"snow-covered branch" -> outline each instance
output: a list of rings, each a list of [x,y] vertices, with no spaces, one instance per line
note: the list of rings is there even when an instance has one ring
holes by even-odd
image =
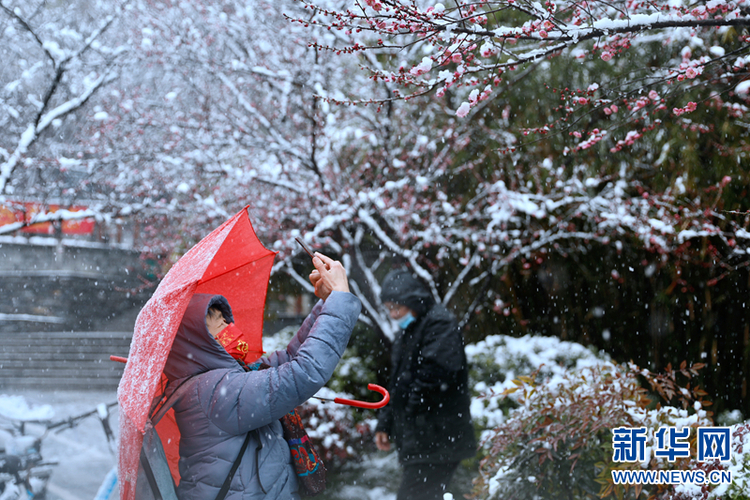
[[[42,116],[37,125],[30,124],[23,133],[17,143],[14,152],[0,166],[0,194],[4,194],[9,181],[19,161],[27,152],[29,148],[37,139],[42,132],[47,129],[54,120],[66,115],[79,108],[106,82],[110,81],[108,73],[102,73],[99,77],[88,85],[84,92],[74,98],[67,101],[51,110]]]
[[[467,263],[453,282],[447,293],[445,295],[442,300],[443,304],[448,304],[451,300],[458,289],[463,283],[469,273],[479,262],[480,258],[478,252],[475,252],[468,261]]]
[[[86,38],[84,42],[77,50],[72,52],[59,62],[59,65],[63,65],[73,60],[80,58],[86,51],[90,49],[92,45],[106,30],[110,28],[115,21],[121,16],[125,8],[130,2],[130,0],[123,0],[115,10],[113,14],[108,15],[104,22],[100,27],[96,29]]]

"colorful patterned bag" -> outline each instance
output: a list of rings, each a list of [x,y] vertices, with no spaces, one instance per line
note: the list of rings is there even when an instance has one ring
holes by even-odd
[[[280,419],[283,430],[283,436],[289,446],[302,496],[314,496],[324,491],[326,487],[326,470],[323,462],[305,430],[298,412],[294,409]],[[271,367],[261,362],[246,364],[238,352],[228,351],[235,358],[246,371],[263,370]]]
[[[325,490],[326,484],[326,469],[323,462],[309,438],[302,423],[300,416],[296,409],[284,416],[281,420],[285,439],[288,443],[301,491],[306,496],[314,496]]]

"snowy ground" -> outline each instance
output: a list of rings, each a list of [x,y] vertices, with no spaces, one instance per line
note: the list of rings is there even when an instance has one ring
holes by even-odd
[[[51,431],[43,438],[41,452],[45,461],[56,461],[60,463],[53,467],[53,471],[48,487],[48,500],[93,500],[103,480],[116,462],[114,451],[109,448],[103,429],[97,416],[94,415],[85,419],[76,427],[59,432]],[[82,414],[95,409],[101,403],[107,404],[116,401],[116,391],[53,391],[41,389],[33,391],[23,391],[5,390],[0,394],[0,415],[6,415],[20,410],[27,415],[46,418],[58,420]],[[116,434],[118,427],[118,414],[116,406],[111,409],[110,424]],[[37,434],[43,430],[39,425],[28,425],[28,432]],[[23,397],[28,409],[19,408],[19,396]],[[116,489],[109,500],[120,500]],[[0,427],[4,426],[8,420],[0,416]]]

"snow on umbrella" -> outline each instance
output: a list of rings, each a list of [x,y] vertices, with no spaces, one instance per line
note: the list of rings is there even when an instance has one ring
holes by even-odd
[[[268,281],[276,253],[266,249],[258,239],[249,220],[246,207],[208,235],[192,248],[171,268],[138,316],[126,366],[118,388],[118,399],[120,407],[119,479],[121,500],[134,500],[139,460],[145,426],[153,399],[157,394],[168,355],[183,315],[194,293],[222,294],[229,301],[236,322],[244,334],[244,339],[249,345],[248,359],[262,355],[262,333],[263,317]],[[168,457],[177,453],[176,443],[159,432],[163,442],[173,445],[164,447]]]

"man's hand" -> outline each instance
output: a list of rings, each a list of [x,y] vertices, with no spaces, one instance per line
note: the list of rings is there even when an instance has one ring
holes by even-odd
[[[390,451],[391,447],[390,441],[387,433],[380,431],[376,432],[375,439],[377,449],[381,451]]]
[[[313,260],[313,264],[316,268],[309,276],[310,282],[315,288],[315,295],[325,301],[332,291],[336,291],[349,292],[348,280],[346,275],[346,271],[340,262],[332,259],[316,251]]]

